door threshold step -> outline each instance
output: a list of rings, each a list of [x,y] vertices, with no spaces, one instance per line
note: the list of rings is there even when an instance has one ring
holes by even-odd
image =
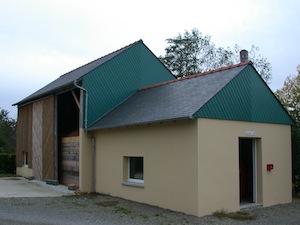
[[[240,209],[241,211],[246,210],[250,210],[256,208],[261,208],[262,206],[262,204],[258,203],[243,203],[240,205]]]

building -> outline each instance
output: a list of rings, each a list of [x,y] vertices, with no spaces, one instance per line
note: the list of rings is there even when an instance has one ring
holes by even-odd
[[[33,176],[38,180],[55,179],[65,184],[75,183],[84,192],[98,192],[120,197],[198,216],[206,215],[220,209],[231,211],[237,211],[246,204],[254,203],[266,206],[290,202],[292,198],[291,163],[291,126],[294,122],[249,61],[245,60],[239,64],[204,73],[177,79],[170,73],[142,42],[139,41],[70,72],[64,75],[18,103],[17,152],[17,174],[24,176]]]

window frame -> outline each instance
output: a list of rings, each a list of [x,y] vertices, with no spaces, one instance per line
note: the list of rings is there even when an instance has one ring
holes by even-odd
[[[122,185],[127,186],[140,188],[144,188],[144,157],[142,156],[124,156],[123,159],[123,180]],[[138,179],[130,178],[130,158],[142,158],[143,165],[142,169],[143,175],[143,179]]]
[[[27,151],[23,151],[23,165],[24,167],[28,167],[28,152]]]
[[[128,167],[128,177],[127,181],[130,182],[135,183],[144,184],[144,157],[127,157],[128,163],[127,161],[128,165],[127,163]],[[131,178],[130,176],[131,166],[130,159],[133,158],[141,158],[142,160],[143,167],[142,169],[143,179],[139,179]]]

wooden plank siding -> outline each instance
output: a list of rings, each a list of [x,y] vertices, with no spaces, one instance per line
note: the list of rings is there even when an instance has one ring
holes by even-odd
[[[79,186],[79,139],[78,135],[73,137],[65,137],[61,139],[61,173],[60,182],[65,185],[72,184]]]
[[[43,157],[42,163],[43,161],[43,178],[46,179],[54,179],[55,177],[55,129],[55,98],[56,97],[52,96],[43,100],[43,104],[42,125],[42,139],[43,147],[42,151]]]
[[[55,117],[55,96],[50,96],[25,106],[19,107],[18,111],[17,136],[17,148],[16,155],[17,153],[16,166],[21,168],[24,164],[24,151],[28,153],[28,167],[32,168],[34,177],[39,180],[51,179],[55,179],[55,164],[56,160],[55,155]]]
[[[43,157],[42,152],[43,145],[42,140],[42,123],[43,101],[33,102],[32,117],[32,166],[33,172],[35,179],[42,180],[43,180],[43,178],[42,174],[43,170],[42,157]]]
[[[23,156],[24,152],[28,152],[28,167],[32,169],[32,104],[30,104],[25,106],[19,107],[18,111],[17,132],[17,142],[16,149],[17,147],[16,156],[16,166],[21,168],[24,164],[24,158]]]

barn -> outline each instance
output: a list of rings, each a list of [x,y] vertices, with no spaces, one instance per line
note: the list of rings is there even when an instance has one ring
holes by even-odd
[[[291,163],[291,128],[293,121],[250,62],[245,60],[238,64],[182,78],[176,80],[141,40],[63,75],[51,83],[16,104],[18,108],[17,147],[17,174],[41,180],[54,179],[64,184],[76,184],[81,191],[103,193],[199,216],[206,215],[220,209],[235,211],[253,205],[267,206],[291,202],[292,198]]]
[[[139,87],[169,80],[175,78],[144,44],[141,40],[116,51],[71,71],[65,74],[29,96],[17,103],[18,109],[17,142],[17,174],[27,177],[33,177],[39,180],[53,179],[58,180],[63,184],[75,184],[79,185],[79,170],[80,156],[79,151],[80,129],[84,130],[102,116],[136,92]]]

